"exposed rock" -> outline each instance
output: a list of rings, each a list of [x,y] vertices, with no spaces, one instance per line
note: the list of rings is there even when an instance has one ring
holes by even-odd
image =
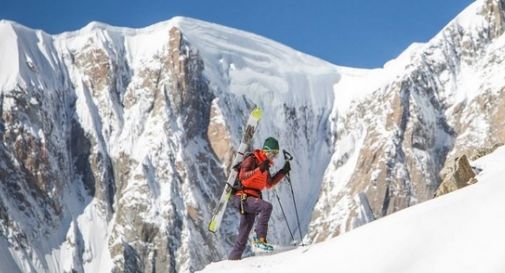
[[[207,133],[207,137],[214,153],[219,159],[222,162],[226,165],[230,165],[233,158],[233,150],[231,145],[231,140],[230,133],[224,123],[224,119],[222,114],[216,101],[214,99],[212,106],[210,116],[210,121]]]
[[[448,168],[442,171],[443,180],[436,192],[435,195],[437,197],[467,186],[468,185],[473,184],[477,181],[474,179],[475,175],[470,164],[466,155],[462,155],[461,157],[457,157],[450,165],[445,168]]]
[[[503,143],[498,143],[490,147],[486,147],[480,148],[473,152],[470,158],[471,161],[474,161],[480,158],[493,152],[499,147],[503,145]]]
[[[369,203],[368,199],[365,193],[359,193],[355,201],[357,202],[359,209],[359,214],[355,220],[353,227],[355,228],[371,222],[375,220],[376,218],[374,215]]]

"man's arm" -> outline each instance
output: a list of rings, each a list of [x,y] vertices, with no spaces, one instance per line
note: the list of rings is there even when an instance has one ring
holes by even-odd
[[[248,156],[241,164],[239,178],[241,181],[249,178],[253,176],[259,169],[257,168],[257,164],[254,156]]]
[[[272,177],[271,178],[269,174],[269,178],[267,182],[267,188],[270,188],[274,186],[280,182],[285,176],[286,175],[281,169]]]

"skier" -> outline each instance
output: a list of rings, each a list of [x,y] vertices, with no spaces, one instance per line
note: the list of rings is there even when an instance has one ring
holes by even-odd
[[[290,170],[290,165],[288,160],[284,165],[273,177],[270,174],[269,169],[273,160],[277,155],[279,151],[279,145],[277,140],[272,137],[268,137],[265,141],[262,150],[256,149],[251,155],[246,157],[240,165],[239,178],[242,186],[231,199],[231,204],[240,211],[241,215],[238,238],[237,237],[232,250],[229,255],[229,260],[240,260],[243,252],[245,249],[249,234],[254,224],[257,213],[259,215],[255,230],[256,236],[254,242],[257,247],[267,251],[272,251],[273,247],[267,243],[266,239],[269,219],[272,211],[272,205],[268,202],[262,199],[262,195],[261,191],[266,188],[270,188],[279,183]]]

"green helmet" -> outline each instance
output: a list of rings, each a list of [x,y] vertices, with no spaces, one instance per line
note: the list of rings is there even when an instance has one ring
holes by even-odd
[[[279,151],[279,146],[278,142],[275,138],[271,137],[268,137],[265,141],[263,146],[263,150],[268,152],[269,151]]]

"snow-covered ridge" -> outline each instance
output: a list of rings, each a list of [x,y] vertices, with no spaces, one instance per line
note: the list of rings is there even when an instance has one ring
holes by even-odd
[[[187,17],[174,17],[172,19],[139,29],[113,26],[99,22],[91,22],[80,30],[67,32],[55,35],[50,35],[40,30],[33,30],[12,21],[2,20],[2,24],[12,28],[17,38],[25,36],[34,36],[33,31],[39,36],[51,37],[55,44],[59,45],[64,49],[80,48],[93,37],[102,42],[110,40],[117,44],[124,44],[131,60],[136,58],[131,55],[140,54],[151,56],[160,50],[162,45],[167,43],[169,29],[173,27],[180,28],[191,45],[199,50],[206,64],[206,72],[210,78],[217,79],[223,77],[214,73],[232,73],[240,70],[247,63],[250,69],[275,72],[277,70],[290,71],[297,79],[290,80],[295,84],[307,84],[299,80],[304,78],[306,73],[312,71],[319,73],[336,75],[343,74],[355,79],[358,74],[361,78],[370,70],[341,67],[334,65],[315,57],[303,53],[264,37],[251,33]],[[249,86],[284,93],[302,90],[302,94],[294,94],[294,99],[308,92],[302,88],[289,89],[290,85],[280,82],[273,77],[269,83],[263,83],[252,75],[246,84],[242,82],[232,83],[232,90],[241,94],[250,93]],[[311,97],[312,102],[331,109],[332,100],[330,91],[319,91]],[[355,98],[348,97],[350,93],[360,97],[363,92],[346,92],[346,96],[339,99],[342,108]],[[222,89],[227,82],[217,82],[216,88]],[[4,40],[13,42],[16,38],[11,35]],[[241,75],[229,77],[233,79],[239,79]],[[12,74],[12,69],[2,75]],[[249,73],[256,73],[254,71],[243,71]],[[337,82],[338,78],[330,80]],[[303,69],[299,64],[304,63]],[[3,63],[15,63],[11,61]],[[278,65],[282,64],[282,68]],[[278,75],[282,77],[286,75]]]

